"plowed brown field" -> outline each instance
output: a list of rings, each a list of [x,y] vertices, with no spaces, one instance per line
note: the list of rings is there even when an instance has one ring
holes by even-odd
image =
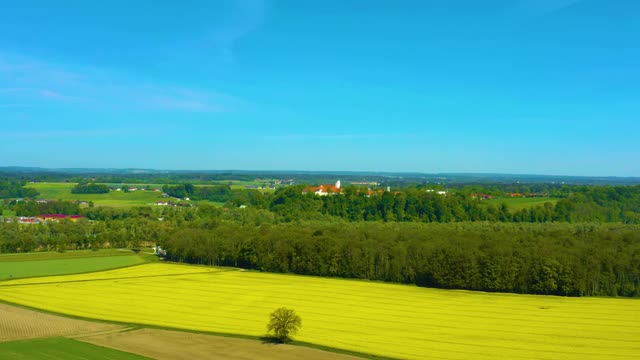
[[[122,326],[97,322],[93,322],[62,317],[48,314],[0,303],[0,342],[24,339],[28,339],[58,336],[71,336],[88,335],[121,330],[126,328]]]
[[[85,337],[77,339],[90,343],[160,360],[224,359],[231,360],[293,360],[297,359],[314,360],[357,360],[361,358],[318,350],[299,346],[267,344],[254,340],[216,336],[202,334],[154,329],[142,329],[132,331]]]

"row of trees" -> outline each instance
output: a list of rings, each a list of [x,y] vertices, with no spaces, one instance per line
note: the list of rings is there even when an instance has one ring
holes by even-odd
[[[432,287],[507,292],[577,296],[640,296],[640,229],[636,226],[604,225],[463,223],[449,224],[317,223],[282,224],[251,227],[225,223],[214,227],[182,227],[164,235],[162,242],[172,260],[193,263],[233,266],[272,272],[286,272],[309,275],[332,276],[397,282]]]
[[[19,216],[37,216],[43,214],[64,214],[66,215],[81,214],[81,208],[77,202],[63,201],[48,201],[44,202],[30,201],[18,201],[12,203],[11,208]]]
[[[166,249],[171,260],[192,263],[239,267],[264,271],[378,280],[444,288],[559,295],[640,296],[640,227],[636,225],[604,224],[465,222],[446,223],[352,222],[323,214],[313,221],[282,222],[271,211],[258,209],[231,209],[227,211],[211,206],[185,209],[140,207],[132,209],[93,208],[86,211],[89,218],[76,222],[65,221],[33,225],[22,225],[15,222],[0,222],[0,252],[78,249],[109,247],[134,247],[159,243]]]
[[[303,187],[293,186],[279,190],[274,194],[265,194],[255,190],[232,190],[227,186],[197,186],[182,184],[163,187],[172,195],[217,201],[226,201],[226,207],[233,208],[246,204],[253,208],[272,213],[268,216],[279,222],[287,222],[328,218],[334,218],[354,222],[367,221],[402,222],[438,222],[442,223],[470,221],[510,222],[567,222],[571,223],[590,222],[640,224],[640,186],[626,187],[575,187],[575,192],[562,199],[516,210],[504,203],[478,199],[463,193],[451,193],[445,196],[414,189],[401,192],[380,192],[369,195],[361,189],[348,186],[341,195],[323,196],[303,193]],[[30,201],[11,203],[8,208],[23,216],[31,216],[50,212],[72,214],[82,211],[75,203],[55,202],[40,204]],[[98,210],[81,209],[88,216]],[[93,219],[104,219],[104,213]]]
[[[162,189],[168,195],[179,198],[190,198],[194,200],[206,200],[218,202],[226,202],[231,200],[231,188],[227,185],[205,186],[195,186],[191,184],[180,184],[176,185],[164,185]]]
[[[464,223],[438,224],[384,223],[347,223],[338,220],[287,224],[270,223],[267,213],[259,211],[235,211],[218,216],[210,212],[203,214],[201,209],[194,210],[164,209],[163,221],[157,221],[156,209],[141,208],[132,213],[122,210],[109,210],[109,214],[94,213],[104,216],[105,220],[92,223],[88,221],[52,223],[26,226],[13,223],[2,223],[0,251],[4,252],[131,246],[154,243],[157,239],[168,249],[171,259],[179,261],[234,266],[270,271],[379,280],[448,288],[568,295],[614,295],[637,296],[640,265],[639,230],[637,226],[607,225]],[[256,221],[263,223],[255,227]]]
[[[14,180],[4,181],[0,180],[0,199],[11,198],[34,198],[39,195],[38,191],[32,188],[25,187],[27,181],[18,181]]]
[[[471,195],[485,192],[490,189],[479,187],[468,188],[463,191],[452,192],[445,196],[427,192],[419,188],[409,188],[399,192],[377,192],[370,196],[364,188],[346,187],[342,194],[322,197],[304,193],[304,186],[292,186],[280,189],[273,194],[265,194],[255,190],[232,190],[227,186],[195,186],[188,184],[166,185],[163,189],[172,196],[224,202],[231,206],[248,205],[261,209],[269,210],[284,221],[307,220],[314,219],[321,215],[327,215],[351,221],[420,222],[496,221],[503,222],[582,222],[586,221],[605,222],[640,223],[640,186],[574,186],[554,203],[550,202],[541,205],[523,208],[515,211],[505,204],[495,200],[487,201]],[[568,187],[562,187],[563,192],[567,191]]]
[[[344,190],[343,194],[323,197],[303,193],[303,188],[294,186],[277,191],[273,196],[253,197],[253,205],[268,209],[288,220],[312,219],[319,214],[328,215],[351,221],[422,222],[494,221],[505,222],[582,222],[586,221],[607,222],[640,223],[640,186],[626,187],[576,187],[575,192],[562,199],[558,199],[555,204],[551,202],[515,211],[504,203],[482,200],[463,193],[451,193],[446,196],[430,193],[416,189],[411,189],[397,193],[385,192],[368,196],[360,189],[349,187]]]
[[[103,184],[89,183],[79,183],[71,189],[71,193],[76,194],[104,194],[109,193],[110,189],[107,185]]]

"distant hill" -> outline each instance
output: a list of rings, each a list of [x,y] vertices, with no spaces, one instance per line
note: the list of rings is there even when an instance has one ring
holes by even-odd
[[[511,174],[485,173],[435,173],[401,172],[338,171],[308,171],[286,170],[172,170],[128,168],[123,169],[113,168],[51,168],[10,166],[0,168],[0,177],[26,177],[68,178],[88,177],[105,175],[110,176],[120,176],[126,178],[147,179],[159,176],[165,178],[181,180],[204,178],[222,180],[229,180],[241,178],[271,178],[294,179],[298,182],[332,182],[339,178],[345,181],[375,181],[383,183],[435,183],[456,185],[463,184],[513,184],[522,183],[533,184],[537,183],[587,185],[635,185],[640,184],[640,177],[573,176],[569,175]]]

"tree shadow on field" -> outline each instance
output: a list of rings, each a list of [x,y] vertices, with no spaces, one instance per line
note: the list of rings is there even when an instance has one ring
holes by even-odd
[[[261,340],[262,344],[275,344],[275,345],[280,344],[284,344],[287,342],[281,341],[283,340],[274,336],[268,335],[266,335],[259,338]]]

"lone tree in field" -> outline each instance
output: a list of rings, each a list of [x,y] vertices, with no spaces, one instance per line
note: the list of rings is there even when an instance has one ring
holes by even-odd
[[[301,326],[301,320],[300,316],[296,314],[295,310],[282,307],[272,312],[270,316],[270,320],[267,327],[269,333],[273,332],[277,340],[284,343],[290,340],[290,335],[295,335]]]

